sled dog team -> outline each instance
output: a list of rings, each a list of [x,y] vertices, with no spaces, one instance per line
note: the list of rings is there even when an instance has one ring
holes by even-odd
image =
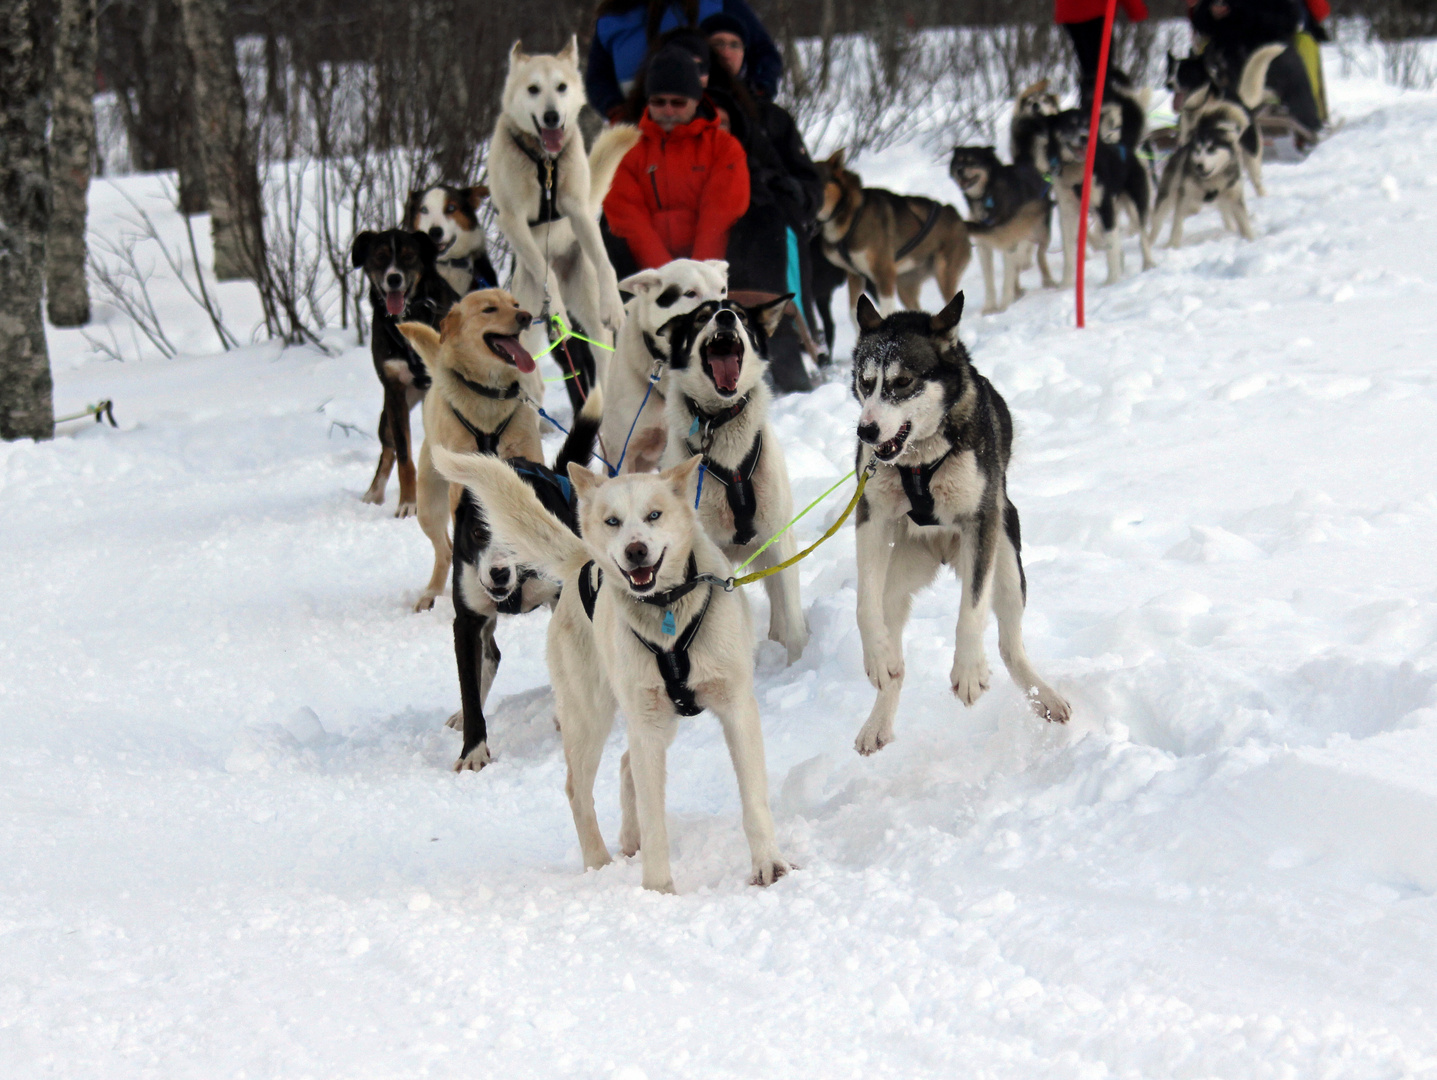
[[[402,229],[359,234],[351,254],[370,282],[373,360],[384,390],[379,467],[364,500],[382,504],[389,473],[399,465],[399,517],[416,514],[434,549],[434,567],[415,610],[428,609],[451,580],[461,707],[448,723],[464,733],[456,770],[479,769],[491,761],[484,706],[499,663],[497,618],[550,606],[547,656],[568,773],[566,790],[587,869],[612,861],[594,810],[593,783],[617,708],[627,717],[627,749],[621,758],[621,851],[642,856],[644,887],[672,892],[665,810],[666,753],[680,718],[712,710],[723,727],[739,786],[754,883],[767,885],[790,870],[775,842],[753,668],[751,615],[742,589],[733,587],[734,562],[751,559],[771,601],[768,634],[797,662],[809,639],[790,532],[793,504],[782,445],[769,419],[768,341],[791,297],[729,297],[726,262],[680,259],[617,281],[595,224],[599,206],[637,130],[609,126],[586,154],[577,121],[583,98],[574,40],[557,55],[527,55],[516,41],[490,150],[488,187],[435,187],[411,197]],[[949,170],[968,201],[970,221],[936,201],[865,188],[838,153],[823,163],[822,252],[847,277],[858,331],[851,388],[862,409],[856,433],[857,618],[866,673],[878,696],[854,744],[866,756],[890,743],[905,671],[901,639],[915,594],[949,565],[963,584],[949,686],[969,706],[991,685],[982,639],[990,611],[997,615],[1001,659],[1039,717],[1065,723],[1071,708],[1032,668],[1021,637],[1026,594],[1018,512],[1005,491],[1014,428],[1004,400],[972,364],[957,332],[965,300],[957,285],[977,243],[991,312],[1019,296],[1018,275],[1036,257],[1046,285],[1050,210],[1056,200],[1064,239],[1064,285],[1072,279],[1086,122],[1038,83],[1019,98],[1011,127],[1011,165],[987,147],[958,147]],[[1120,211],[1138,228],[1146,268],[1158,222],[1171,211],[1176,245],[1184,216],[1215,200],[1229,223],[1250,237],[1240,181],[1244,168],[1260,192],[1260,140],[1250,140],[1252,98],[1270,57],[1259,51],[1233,91],[1209,84],[1180,96],[1183,141],[1162,175],[1155,213],[1143,154],[1145,102],[1122,86],[1105,107],[1094,180],[1098,246],[1108,250],[1110,281],[1122,274]],[[566,369],[574,422],[551,468],[543,463],[540,428],[543,388],[534,353],[550,348]],[[475,211],[487,195],[516,258],[512,293],[498,288]],[[947,304],[936,316],[911,310],[925,279],[935,277]],[[554,348],[545,311],[603,346],[596,355],[569,337]],[[409,411],[423,399],[425,441],[416,457],[410,448]],[[1002,292],[994,286],[993,254],[1004,257]]]

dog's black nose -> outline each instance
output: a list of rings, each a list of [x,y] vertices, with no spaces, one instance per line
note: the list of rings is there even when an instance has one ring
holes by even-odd
[[[879,426],[875,423],[860,424],[857,430],[857,434],[860,440],[867,443],[873,443],[878,440],[879,432]]]
[[[543,123],[546,128],[558,128],[560,121],[560,117],[557,111],[552,109],[545,112],[543,116]]]
[[[499,587],[505,586],[509,583],[511,576],[511,572],[509,568],[504,566],[495,566],[490,568],[489,575],[493,584]]]
[[[438,226],[433,226],[428,231],[429,236],[435,241],[439,241],[443,236],[443,229]]]
[[[637,542],[626,546],[625,555],[631,566],[640,566],[647,565],[648,549],[645,544]]]
[[[734,328],[737,324],[737,317],[731,310],[725,309],[720,309],[715,316],[715,322],[718,326],[729,329]]]
[[[533,316],[526,311],[522,310],[517,312],[515,317],[521,329],[521,331],[528,328],[533,323]]]
[[[396,272],[390,272],[386,278],[386,283],[390,289],[396,290],[402,288],[404,281],[403,274]]]

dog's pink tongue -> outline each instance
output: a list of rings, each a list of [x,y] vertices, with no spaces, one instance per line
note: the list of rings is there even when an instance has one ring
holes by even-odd
[[[563,142],[563,128],[540,128],[540,135],[544,148],[549,154],[557,154],[562,150]]]
[[[526,373],[533,372],[537,367],[531,354],[522,345],[516,337],[493,338],[493,344],[496,349],[504,353],[520,372]]]
[[[403,312],[405,304],[403,292],[397,291],[388,291],[385,296],[386,309],[389,315],[393,317],[397,317]]]
[[[718,389],[724,391],[736,391],[741,365],[741,356],[731,355],[710,355],[709,362],[715,384]]]

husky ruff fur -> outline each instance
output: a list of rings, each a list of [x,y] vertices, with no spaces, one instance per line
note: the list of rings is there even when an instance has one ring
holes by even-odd
[[[666,406],[668,439],[662,462],[672,468],[698,453],[704,466],[698,516],[709,536],[731,560],[744,560],[792,520],[793,502],[783,449],[769,418],[771,395],[766,379],[768,335],[776,329],[791,298],[788,294],[750,309],[727,300],[707,302],[674,320],[670,328],[670,397]],[[800,659],[808,638],[796,566],[763,579],[770,602],[769,638],[785,646],[790,664]],[[756,570],[778,565],[796,553],[791,531],[770,545],[755,561]]]
[[[737,777],[754,884],[767,885],[791,869],[777,849],[769,806],[763,739],[753,681],[751,617],[743,594],[710,584],[701,576],[725,577],[730,564],[700,526],[693,510],[698,457],[658,474],[626,475],[606,480],[576,465],[568,468],[579,502],[581,540],[544,508],[530,487],[498,459],[436,451],[436,460],[450,479],[462,483],[478,498],[493,529],[528,563],[565,585],[548,628],[548,662],[568,771],[566,787],[586,869],[599,868],[612,862],[595,814],[592,786],[617,707],[627,719],[628,748],[621,761],[621,848],[628,857],[641,851],[644,888],[673,892],[665,806],[666,753],[677,729],[677,717],[709,708],[722,724]]]
[[[517,40],[511,50],[500,115],[490,145],[488,160],[489,182],[500,228],[515,253],[513,291],[525,307],[542,315],[547,298],[550,312],[609,345],[624,316],[615,273],[607,256],[597,224],[597,214],[621,159],[639,141],[638,129],[623,124],[604,129],[586,158],[577,120],[585,101],[576,40],[572,38],[557,55],[528,55]],[[568,348],[582,357],[583,385],[569,387],[576,408],[597,374],[592,357],[574,341]],[[527,337],[530,349],[540,350],[546,343],[542,322]]]
[[[1006,404],[984,376],[975,371],[956,332],[964,301],[961,293],[938,314],[900,313],[884,318],[864,298],[859,304],[860,337],[854,353],[853,391],[861,405],[856,468],[874,470],[857,508],[858,620],[866,672],[879,696],[855,743],[860,754],[872,754],[893,740],[895,715],[905,672],[901,641],[915,592],[931,582],[944,563],[954,568],[963,586],[950,681],[955,696],[970,706],[989,688],[990,674],[982,643],[990,606],[998,617],[1000,654],[1012,677],[1038,714],[1058,723],[1068,720],[1070,707],[1032,668],[1023,645],[1022,617],[1026,599],[1018,514],[1006,492],[1006,470],[1011,453],[1012,423]]]

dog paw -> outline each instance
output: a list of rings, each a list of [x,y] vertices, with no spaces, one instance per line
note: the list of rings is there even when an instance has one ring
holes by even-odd
[[[981,315],[994,315],[1000,313],[1004,309],[999,306],[995,305],[985,305],[982,310]]]
[[[486,742],[481,742],[468,753],[460,757],[454,765],[454,772],[471,771],[479,771],[492,761]]]
[[[415,501],[401,501],[397,507],[394,516],[401,519],[411,517],[417,515],[417,505]]]
[[[893,729],[891,719],[879,722],[871,720],[864,725],[855,741],[855,749],[861,756],[870,756],[894,741]]]
[[[955,658],[950,678],[953,693],[967,706],[973,705],[990,686],[991,675],[986,659],[980,655],[972,658]]]
[[[1029,689],[1027,696],[1034,712],[1041,718],[1054,723],[1065,723],[1071,718],[1071,707],[1067,701],[1047,686],[1036,686]]]
[[[753,874],[749,881],[750,885],[762,887],[767,887],[797,868],[778,855],[762,857],[753,861]]]
[[[905,673],[904,659],[901,652],[890,641],[885,639],[870,650],[865,650],[864,660],[865,672],[871,684],[878,690],[882,690],[895,681],[901,681]]]
[[[378,505],[382,505],[385,498],[385,490],[372,487],[362,496],[362,502],[367,504]]]
[[[626,822],[621,828],[619,839],[620,849],[625,857],[631,858],[639,853],[641,846],[640,836],[637,825],[629,826]]]
[[[625,313],[622,300],[616,285],[604,287],[600,307],[600,318],[605,327],[617,333],[624,321]]]
[[[463,727],[463,711],[461,709],[450,716],[446,722],[446,727],[450,729],[462,731]]]
[[[432,610],[437,595],[425,592],[415,604],[413,610],[417,613]]]
[[[675,894],[676,890],[671,876],[667,876],[661,879],[651,879],[646,875],[641,883],[644,889],[660,893]]]

